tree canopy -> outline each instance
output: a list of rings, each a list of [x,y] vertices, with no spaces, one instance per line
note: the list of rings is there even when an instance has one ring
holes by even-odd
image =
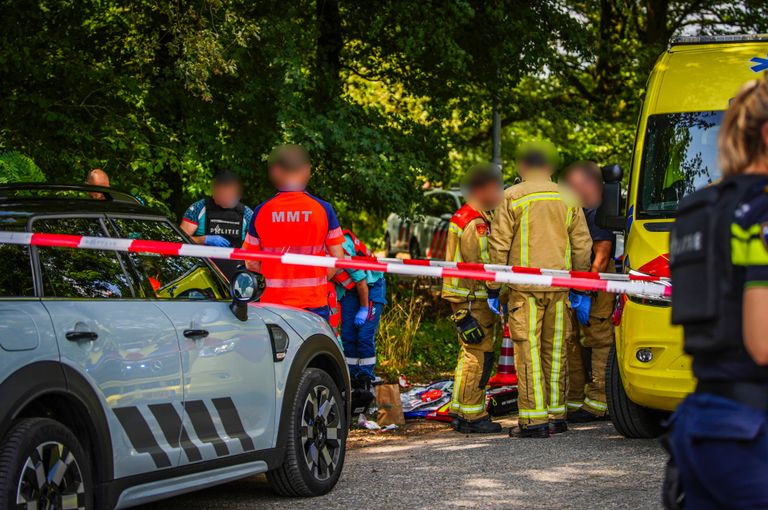
[[[174,214],[207,192],[211,173],[222,166],[239,172],[247,184],[245,202],[257,202],[269,196],[264,159],[273,146],[284,141],[304,144],[311,152],[316,171],[311,190],[337,204],[343,220],[355,227],[375,224],[390,211],[412,211],[424,182],[451,184],[468,164],[489,157],[491,109],[498,104],[504,125],[503,156],[509,158],[517,144],[532,138],[549,138],[558,145],[565,161],[588,158],[627,165],[629,161],[636,117],[647,73],[674,34],[768,31],[763,1],[595,0],[426,0],[418,2],[399,0],[199,0],[192,2],[158,2],[146,0],[0,0],[0,150],[28,155],[52,182],[82,182],[89,168],[104,167],[115,184],[165,203]]]

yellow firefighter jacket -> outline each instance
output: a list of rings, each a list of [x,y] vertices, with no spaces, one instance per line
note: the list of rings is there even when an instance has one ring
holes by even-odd
[[[490,224],[484,215],[466,203],[452,217],[449,224],[446,245],[446,261],[485,264],[489,263],[488,241],[490,232]],[[487,291],[483,282],[472,280],[453,278],[445,278],[443,282],[442,297],[448,301],[457,303],[475,299],[487,299]]]
[[[589,271],[590,267],[592,243],[583,210],[576,204],[571,204],[546,174],[533,171],[533,175],[506,190],[502,204],[496,209],[491,229],[492,234],[489,240],[489,252],[491,263],[496,264],[566,270]],[[512,289],[522,291],[563,291],[557,288],[545,288],[526,285],[511,285]],[[499,288],[499,283],[489,282],[489,288]]]

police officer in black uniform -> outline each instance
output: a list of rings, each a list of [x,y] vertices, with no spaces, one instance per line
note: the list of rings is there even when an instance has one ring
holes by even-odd
[[[253,214],[251,209],[240,202],[242,191],[241,182],[237,174],[227,170],[221,170],[214,174],[211,197],[199,200],[191,205],[184,214],[180,226],[191,238],[195,243],[219,247],[241,247],[249,223]],[[215,260],[216,264],[228,278],[232,276],[242,262],[229,260]]]
[[[672,289],[672,321],[684,327],[685,349],[693,358],[693,371],[698,380],[697,390],[681,404],[671,420],[671,430],[667,442],[671,453],[664,493],[666,508],[714,509],[718,508],[743,509],[768,508],[768,78],[746,86],[734,100],[723,118],[719,138],[720,164],[725,179],[682,199],[670,239]]]

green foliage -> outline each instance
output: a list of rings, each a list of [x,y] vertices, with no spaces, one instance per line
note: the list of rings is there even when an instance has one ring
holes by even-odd
[[[38,166],[34,162],[32,159],[18,152],[11,151],[9,152],[0,152],[0,184],[4,184],[22,182],[45,182],[45,176]]]
[[[53,182],[81,182],[90,167],[105,168],[115,184],[151,198],[174,215],[208,192],[211,173],[222,166],[241,172],[247,183],[245,202],[253,204],[273,193],[265,175],[264,157],[276,143],[294,141],[310,148],[316,169],[310,190],[337,204],[344,225],[376,235],[387,212],[418,213],[421,184],[453,184],[470,163],[489,157],[491,108],[499,104],[504,128],[503,155],[508,158],[522,141],[546,136],[560,147],[564,162],[586,158],[628,164],[643,85],[653,61],[674,34],[768,30],[760,0],[735,2],[667,0],[596,1],[448,0],[362,2],[355,0],[202,0],[198,2],[158,2],[147,0],[0,0],[0,145],[29,155]]]
[[[439,297],[439,287],[435,287],[435,280],[427,278],[411,279],[400,278],[395,275],[387,275],[387,283],[389,304],[385,307],[381,321],[379,334],[377,338],[378,375],[394,382],[400,374],[421,382],[451,377],[456,363],[459,348],[455,326],[449,318],[451,312],[448,303]]]
[[[411,348],[412,352],[411,361],[402,372],[410,379],[417,382],[435,381],[444,378],[452,378],[457,362],[459,350],[459,343],[454,323],[446,315],[430,322],[425,322],[416,334]]]

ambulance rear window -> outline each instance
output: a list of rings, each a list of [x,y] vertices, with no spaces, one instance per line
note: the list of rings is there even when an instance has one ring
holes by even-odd
[[[708,111],[653,115],[649,117],[645,136],[638,193],[637,218],[668,218],[673,217],[679,201],[685,196],[717,180],[720,176],[717,161],[717,141],[719,129],[723,115],[723,111]]]

